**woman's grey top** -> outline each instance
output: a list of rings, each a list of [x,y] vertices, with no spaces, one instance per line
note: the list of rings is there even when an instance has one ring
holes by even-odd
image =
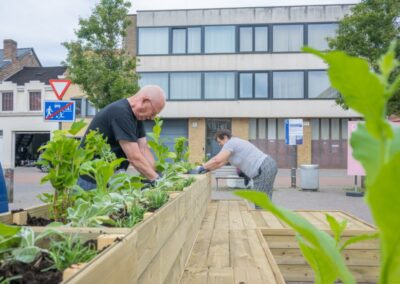
[[[245,140],[235,137],[231,137],[225,144],[222,149],[231,152],[229,159],[230,164],[238,168],[243,172],[249,177],[252,178],[258,175],[258,170],[267,155],[261,151],[255,146],[249,142]]]

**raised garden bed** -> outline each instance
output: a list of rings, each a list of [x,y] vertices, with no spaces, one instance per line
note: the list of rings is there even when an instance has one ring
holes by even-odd
[[[197,177],[196,181],[177,196],[158,210],[153,215],[137,225],[118,243],[104,253],[98,256],[66,282],[71,283],[177,283],[183,271],[185,263],[196,237],[205,214],[211,195],[210,174]]]

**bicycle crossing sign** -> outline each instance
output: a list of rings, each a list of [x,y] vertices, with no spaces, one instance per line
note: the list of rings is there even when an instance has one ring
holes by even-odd
[[[75,102],[73,101],[45,101],[44,104],[44,120],[47,121],[68,122],[72,122],[75,121]]]

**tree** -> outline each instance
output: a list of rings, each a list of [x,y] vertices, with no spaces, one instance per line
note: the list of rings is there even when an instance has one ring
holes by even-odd
[[[378,61],[381,55],[385,53],[388,49],[390,44],[393,40],[400,39],[400,0],[364,0],[351,9],[352,13],[346,16],[340,21],[336,38],[330,39],[329,44],[331,48],[344,51],[350,55],[363,57],[367,59],[373,68],[377,71]],[[400,114],[400,90],[398,90],[388,103],[388,114]],[[396,58],[400,60],[400,43],[398,41],[396,51]],[[347,107],[344,103],[343,99],[340,95],[337,102],[346,109]],[[393,79],[400,71],[399,67],[393,75]]]
[[[80,86],[87,95],[89,100],[98,108],[102,108],[109,104],[121,98],[125,98],[136,93],[138,89],[138,79],[135,69],[136,65],[135,58],[128,55],[122,47],[122,41],[126,34],[126,30],[130,22],[127,17],[129,7],[132,5],[124,0],[101,0],[92,12],[91,16],[87,19],[79,19],[79,29],[75,33],[78,39],[74,41],[62,43],[68,51],[67,61],[63,63],[68,66],[68,75],[72,81]]]

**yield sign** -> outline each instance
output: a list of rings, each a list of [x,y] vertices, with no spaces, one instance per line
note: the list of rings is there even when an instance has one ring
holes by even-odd
[[[61,100],[69,86],[70,86],[71,82],[70,80],[56,79],[50,79],[49,82],[58,99]]]

